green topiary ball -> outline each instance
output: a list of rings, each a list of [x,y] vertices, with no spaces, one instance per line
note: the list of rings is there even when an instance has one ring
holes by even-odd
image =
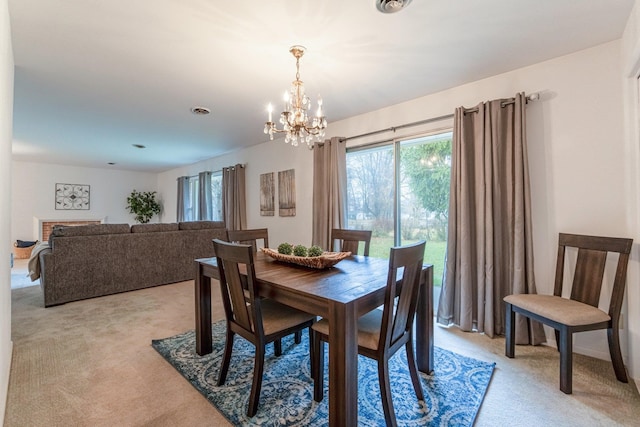
[[[323,249],[315,244],[308,249],[308,256],[310,257],[314,257],[321,256],[323,252]]]
[[[306,257],[307,255],[307,248],[303,245],[297,245],[293,247],[293,253],[295,256]]]
[[[291,244],[285,242],[285,243],[280,244],[277,249],[279,254],[291,255],[293,250],[293,248]]]

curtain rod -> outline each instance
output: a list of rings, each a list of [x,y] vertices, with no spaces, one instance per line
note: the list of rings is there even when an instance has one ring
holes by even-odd
[[[237,165],[232,165],[234,166],[223,167],[221,170],[217,171],[202,171],[204,172],[208,172],[213,173],[218,172],[222,173],[223,169],[227,168],[228,169],[234,170]],[[196,178],[199,176],[197,175],[191,175],[189,176],[181,176],[176,178],[176,180],[186,177],[187,178]],[[246,167],[246,164],[239,164],[239,167],[244,168]]]
[[[539,93],[533,93],[531,94],[526,96],[525,99],[525,104],[527,104],[531,101],[535,101],[539,99]],[[514,97],[509,99],[501,102],[501,107],[503,108],[508,105],[512,105],[516,102],[515,101]],[[478,107],[472,107],[474,108],[464,109],[464,113],[475,113],[479,112]]]
[[[394,132],[399,129],[416,126],[429,123],[443,120],[453,118],[454,114],[449,114],[445,115],[409,123],[370,132],[349,137],[341,138],[339,142],[344,142],[350,140],[369,136],[387,132]]]
[[[223,167],[222,170],[226,169],[235,170],[236,167],[245,168],[246,164],[235,164],[237,165],[232,165],[227,167]]]
[[[440,116],[409,123],[365,133],[339,139],[341,143],[346,141],[388,132],[394,132],[399,129],[416,126],[453,118],[455,114],[449,114]],[[526,96],[526,102],[539,100],[539,93],[533,93]],[[502,102],[500,106],[504,107],[515,103],[515,99],[512,98]],[[477,108],[465,109],[465,113],[479,112]]]

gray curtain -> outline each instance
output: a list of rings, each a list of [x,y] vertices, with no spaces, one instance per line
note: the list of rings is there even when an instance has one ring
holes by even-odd
[[[225,225],[228,230],[239,230],[246,229],[246,206],[245,183],[245,172],[244,165],[238,164],[234,166],[222,168],[222,208]]]
[[[346,171],[346,143],[341,141],[341,138],[335,137],[314,146],[313,195],[313,211],[312,244],[317,245],[328,251],[331,247],[330,235],[332,228],[344,228],[346,224],[346,190],[347,186]]]
[[[444,279],[436,320],[443,325],[455,324],[465,331],[477,330],[491,337],[505,334],[505,305],[502,297],[515,293],[536,293],[533,260],[530,188],[526,144],[525,111],[526,96],[522,93],[510,100],[496,100],[480,104],[474,109],[457,108],[454,117],[448,235]],[[517,344],[538,344],[545,341],[542,325],[517,317],[516,340]]]
[[[176,219],[178,222],[185,221],[185,215],[186,207],[188,203],[189,191],[189,177],[187,176],[177,177],[177,212]]]
[[[212,185],[212,172],[200,172],[198,176],[199,183],[198,188],[199,195],[198,196],[198,220],[205,220],[209,221],[213,219],[213,208],[212,193],[211,189]]]

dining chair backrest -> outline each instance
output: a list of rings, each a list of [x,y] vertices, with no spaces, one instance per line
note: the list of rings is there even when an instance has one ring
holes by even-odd
[[[264,228],[260,229],[238,230],[228,230],[228,238],[229,242],[244,244],[251,244],[254,253],[257,252],[257,240],[263,239],[263,247],[267,248],[269,247],[268,236],[268,228]]]
[[[263,334],[260,300],[255,298],[256,293],[255,286],[256,281],[252,245],[243,245],[226,242],[214,238],[213,243],[219,270],[221,295],[227,321],[234,322],[251,334]],[[246,269],[246,283],[247,291],[246,293],[240,270],[239,265],[244,265]]]
[[[369,256],[370,244],[372,234],[371,230],[361,230],[339,229],[332,229],[331,236],[331,244],[334,251],[350,252],[354,255],[359,255],[359,243],[364,241],[364,247],[363,256]],[[338,246],[335,242],[338,241]]]
[[[380,336],[379,350],[388,349],[394,346],[396,342],[411,332],[416,311],[421,273],[423,266],[425,247],[425,240],[414,244],[401,247],[395,247],[390,250],[389,268]],[[401,277],[401,289],[397,295],[397,284],[400,279],[398,275],[400,271]]]
[[[554,296],[562,296],[565,258],[566,247],[578,248],[578,252],[575,266],[574,275],[569,298],[598,308],[608,252],[619,253],[615,277],[609,307],[609,316],[618,318],[623,301],[627,266],[632,243],[632,239],[580,235],[560,233],[554,288]]]

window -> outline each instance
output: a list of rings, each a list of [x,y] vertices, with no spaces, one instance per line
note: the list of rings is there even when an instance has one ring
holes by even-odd
[[[222,171],[212,173],[211,185],[212,201],[212,221],[223,221],[222,204]]]
[[[184,212],[184,221],[196,221],[198,218],[198,180],[197,176],[193,177],[189,177],[188,195],[186,201]]]
[[[411,139],[399,140],[363,147],[347,149],[347,228],[372,230],[371,256],[388,258],[390,247],[409,244],[423,239],[427,241],[425,253],[425,262],[434,264],[434,285],[441,286],[446,245],[451,159],[451,131]]]
[[[185,214],[184,221],[194,221],[201,220],[199,212],[200,201],[199,192],[199,183],[198,176],[191,176],[189,179],[189,186],[187,198],[185,205]],[[211,208],[212,217],[208,220],[219,221],[223,221],[222,206],[222,171],[212,173],[210,186],[212,209]]]

